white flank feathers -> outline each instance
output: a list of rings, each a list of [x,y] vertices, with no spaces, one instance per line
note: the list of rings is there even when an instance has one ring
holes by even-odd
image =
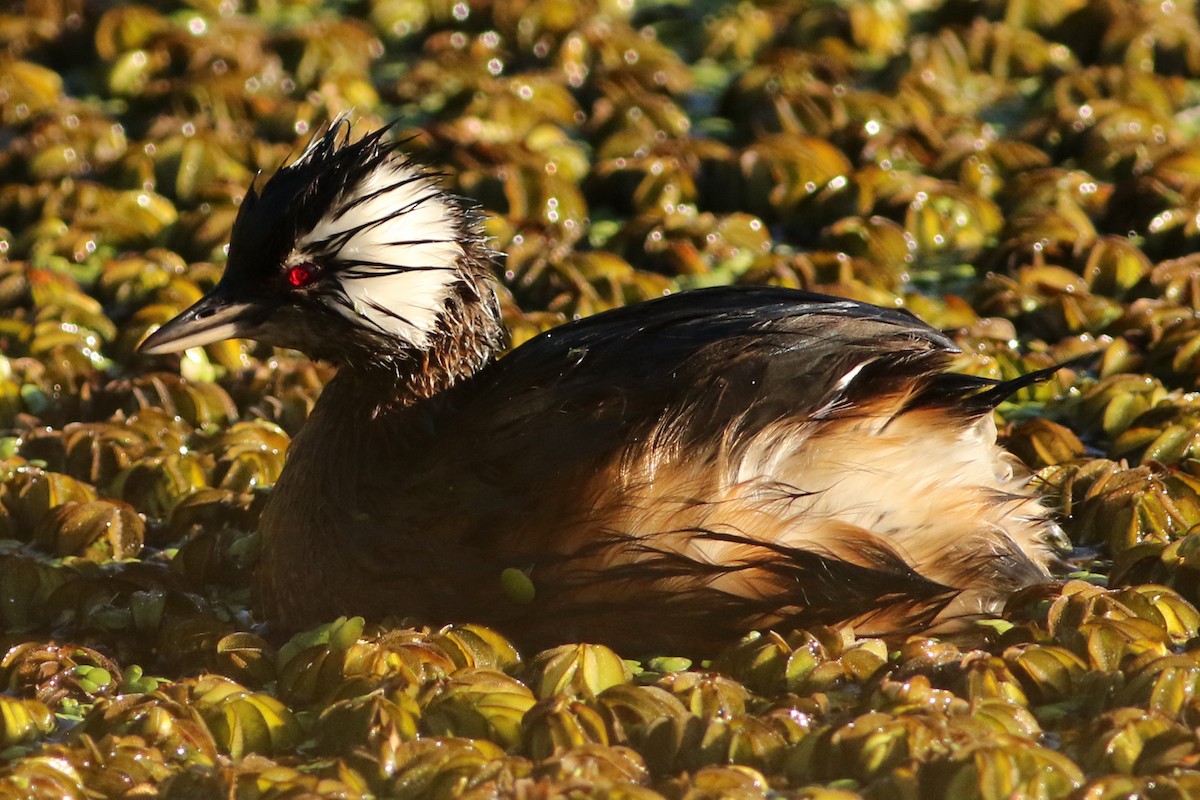
[[[465,253],[458,240],[457,209],[448,201],[433,179],[414,167],[398,161],[386,161],[339,200],[319,222],[298,241],[287,263],[299,263],[320,257],[333,263],[344,296],[329,294],[325,302],[350,320],[368,325],[420,348],[427,346],[430,333],[435,329],[446,295],[457,277],[456,265]]]

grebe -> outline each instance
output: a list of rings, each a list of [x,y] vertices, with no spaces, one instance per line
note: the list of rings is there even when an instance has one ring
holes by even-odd
[[[1007,383],[948,372],[954,342],[907,312],[797,290],[725,287],[686,292],[610,311],[547,331],[498,359],[506,338],[492,284],[495,258],[480,230],[480,214],[403,156],[381,129],[355,142],[340,120],[243,202],[233,228],[226,271],[212,292],[147,338],[141,350],[158,355],[238,336],[296,349],[339,366],[293,445],[261,519],[262,553],[256,577],[257,604],[267,619],[288,630],[352,614],[489,624],[531,647],[580,640],[605,642],[628,652],[708,653],[753,629],[852,622],[861,633],[895,634],[992,613],[1018,588],[1047,580],[1061,532],[1031,491],[1028,472],[997,444],[992,408],[1038,374]]]

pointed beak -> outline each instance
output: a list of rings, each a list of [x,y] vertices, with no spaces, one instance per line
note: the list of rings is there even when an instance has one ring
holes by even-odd
[[[261,309],[256,304],[235,300],[219,284],[212,292],[168,322],[143,341],[139,347],[140,352],[150,355],[155,355],[176,352],[230,338],[247,338],[261,318]]]

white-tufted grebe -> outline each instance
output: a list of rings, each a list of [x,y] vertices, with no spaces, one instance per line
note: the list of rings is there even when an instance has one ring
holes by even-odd
[[[754,628],[854,622],[863,633],[897,633],[992,612],[1014,590],[1046,579],[1059,532],[1016,459],[997,447],[992,408],[1037,375],[1006,384],[947,371],[953,341],[908,313],[800,291],[771,288],[719,288],[684,293],[596,315],[546,332],[497,360],[506,337],[491,283],[493,262],[474,211],[400,154],[381,129],[352,144],[347,125],[336,124],[243,203],[234,226],[226,271],[212,292],[145,340],[143,351],[162,354],[237,336],[298,349],[339,366],[293,446],[261,520],[263,550],[257,578],[258,601],[267,618],[290,630],[345,614],[412,616],[428,622],[471,621],[490,624],[532,647],[573,640],[602,641],[626,650],[706,653]],[[533,592],[507,591],[501,576],[509,569],[526,573]]]

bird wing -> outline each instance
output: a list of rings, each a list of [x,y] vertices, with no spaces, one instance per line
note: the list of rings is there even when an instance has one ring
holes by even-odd
[[[901,371],[909,361],[957,351],[953,341],[904,310],[882,308],[840,298],[772,287],[720,287],[668,296],[655,301],[629,306],[556,328],[529,341],[478,375],[464,394],[472,404],[488,408],[485,425],[494,426],[582,406],[584,399],[622,397],[649,404],[632,409],[627,403],[590,409],[636,424],[672,411],[671,405],[719,384],[722,396],[743,391],[742,399],[727,398],[734,405],[785,403],[795,415],[813,413],[835,393],[849,388],[854,367],[882,360]]]

